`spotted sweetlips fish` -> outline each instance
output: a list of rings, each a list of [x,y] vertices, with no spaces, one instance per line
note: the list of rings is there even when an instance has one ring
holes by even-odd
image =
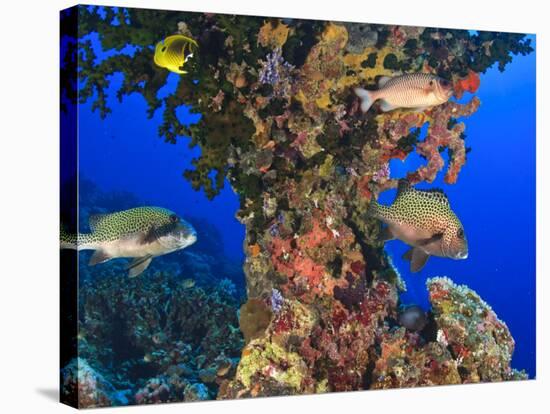
[[[126,257],[135,259],[128,265],[129,277],[138,276],[148,267],[153,258],[179,250],[192,245],[197,239],[196,231],[193,226],[168,209],[157,207],[139,207],[123,211],[106,214],[91,215],[89,219],[90,233],[70,234],[61,229],[61,249],[95,250],[88,265],[94,265],[108,261],[114,258]]]
[[[385,206],[372,199],[368,212],[371,217],[377,218],[387,225],[383,230],[380,238],[384,241],[398,239],[413,247],[405,253],[404,258],[411,262],[411,272],[418,272],[424,267],[429,257],[434,256],[445,257],[455,259],[466,259],[468,255],[468,245],[463,226],[457,216],[451,209],[449,201],[443,191],[438,189],[420,190],[413,188],[407,180],[400,180],[396,197],[392,205]]]
[[[414,109],[420,111],[447,102],[453,94],[453,86],[451,82],[432,74],[424,73],[413,73],[392,77],[382,76],[378,82],[378,89],[370,91],[362,88],[354,88],[356,94],[361,100],[361,110],[366,113],[375,101],[381,100],[380,109],[385,112],[398,108],[405,108]]]

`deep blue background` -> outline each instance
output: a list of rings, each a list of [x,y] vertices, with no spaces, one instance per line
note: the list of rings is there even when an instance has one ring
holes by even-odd
[[[525,57],[516,57],[503,74],[494,67],[481,77],[480,97],[482,104],[478,112],[466,120],[467,145],[473,148],[455,186],[444,185],[440,174],[434,185],[443,188],[449,196],[453,208],[463,222],[469,243],[469,259],[462,261],[432,258],[421,274],[411,275],[401,256],[408,247],[399,241],[388,242],[387,247],[410,290],[402,296],[404,301],[418,303],[427,308],[428,304],[425,282],[427,277],[446,275],[458,283],[466,284],[480,294],[495,310],[498,316],[507,323],[516,341],[516,350],[513,362],[515,368],[526,369],[531,377],[535,374],[535,53]],[[126,98],[121,104],[113,98],[122,80],[121,74],[111,78],[108,102],[113,111],[105,120],[101,120],[98,113],[92,113],[90,102],[79,105],[79,165],[81,174],[95,182],[104,190],[129,191],[151,204],[172,209],[183,217],[191,215],[205,218],[218,227],[222,234],[226,253],[239,260],[243,258],[244,227],[234,218],[239,203],[227,182],[222,194],[209,202],[203,193],[194,191],[182,175],[183,170],[191,167],[190,160],[200,154],[198,149],[188,149],[188,139],[180,139],[176,145],[164,143],[156,134],[163,110],[158,110],[152,119],[147,119],[145,99],[136,94]],[[405,162],[391,161],[392,177],[401,177],[424,161],[412,154]],[[179,76],[171,73],[167,85],[159,92],[162,97],[174,90]],[[180,120],[185,123],[197,122],[199,115],[189,115],[186,108],[180,108]],[[381,203],[389,203],[396,192],[389,191],[381,195]],[[108,55],[99,50],[97,39],[93,39],[100,60]]]

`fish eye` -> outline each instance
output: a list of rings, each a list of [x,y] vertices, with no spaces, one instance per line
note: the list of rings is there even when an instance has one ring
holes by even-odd
[[[179,222],[179,218],[176,214],[172,214],[171,216],[170,214],[170,220],[172,223],[176,223]]]
[[[462,239],[463,237],[464,239],[464,231],[461,227],[459,230],[458,228],[457,235],[458,237]]]
[[[161,52],[165,52],[167,48],[168,47],[164,46],[161,48]]]
[[[432,86],[433,86],[433,80],[430,80],[429,85]]]

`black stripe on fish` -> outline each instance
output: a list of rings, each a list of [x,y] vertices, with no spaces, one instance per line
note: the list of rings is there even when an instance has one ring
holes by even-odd
[[[168,234],[173,231],[177,227],[179,220],[176,220],[171,222],[157,227],[153,227],[146,233],[144,235],[140,240],[141,244],[148,244],[153,242],[157,240],[158,238]]]
[[[421,246],[425,246],[431,243],[439,240],[443,237],[443,233],[435,233],[434,235],[428,238],[418,240],[417,245]]]

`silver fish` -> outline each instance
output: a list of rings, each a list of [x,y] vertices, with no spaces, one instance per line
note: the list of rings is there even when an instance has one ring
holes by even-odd
[[[447,102],[453,94],[453,88],[452,83],[435,75],[424,73],[414,73],[391,77],[383,77],[378,80],[378,89],[370,91],[360,88],[354,88],[356,94],[361,100],[361,110],[366,113],[375,101],[381,100],[381,110],[385,112],[398,108],[405,108],[414,109],[420,111]]]
[[[89,221],[91,232],[84,234],[70,234],[61,229],[61,249],[96,250],[90,259],[89,266],[105,262],[114,258],[125,257],[135,258],[128,267],[130,277],[138,276],[148,267],[154,257],[162,255],[182,249],[194,243],[197,239],[196,232],[192,225],[188,223],[169,210],[158,207],[141,207],[108,214],[91,215]]]

